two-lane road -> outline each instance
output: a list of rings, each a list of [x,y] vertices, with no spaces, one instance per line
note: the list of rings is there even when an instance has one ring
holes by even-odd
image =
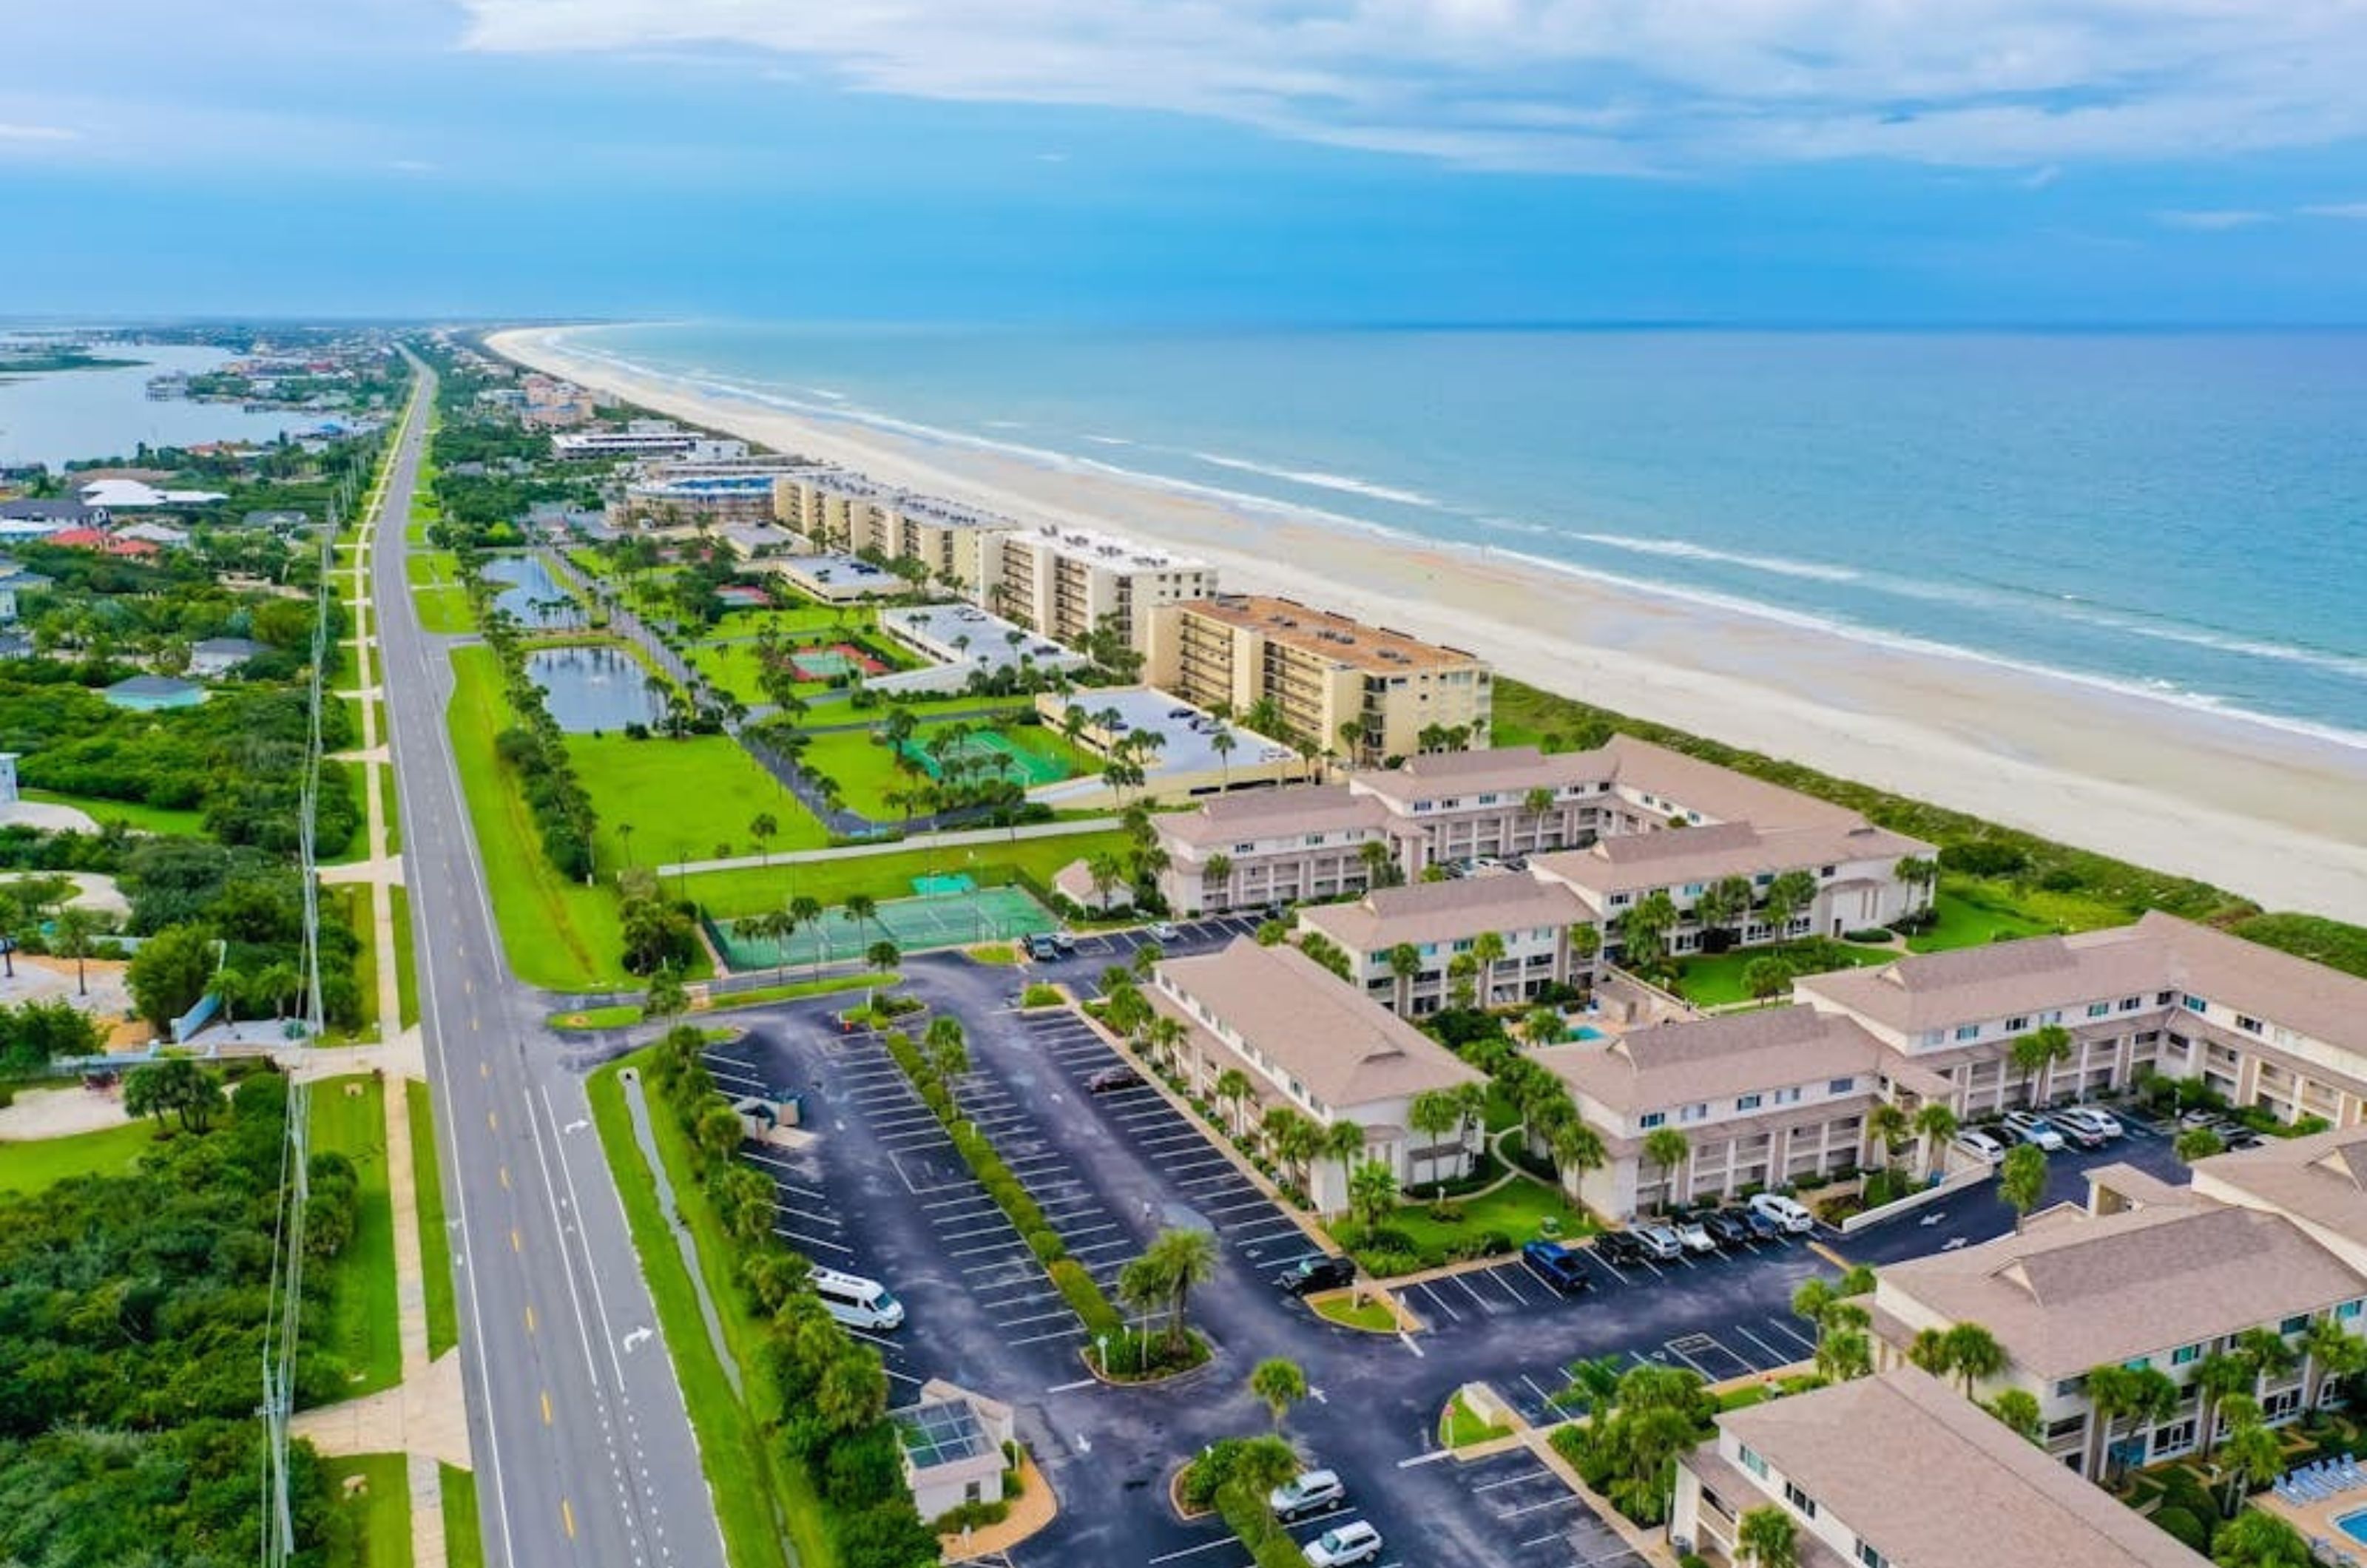
[[[454,761],[446,716],[453,682],[442,641],[422,632],[407,587],[405,535],[436,387],[432,372],[420,366],[423,386],[402,429],[375,538],[372,580],[419,978],[426,1066],[435,1098],[461,1318],[461,1352],[488,1562],[504,1568],[586,1563],[721,1568],[724,1554],[682,1400],[578,1079],[561,1068],[534,998],[508,976]]]

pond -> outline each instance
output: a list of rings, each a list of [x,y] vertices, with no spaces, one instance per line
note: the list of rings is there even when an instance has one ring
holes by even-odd
[[[527,676],[545,692],[547,707],[561,728],[572,734],[620,730],[633,723],[654,724],[663,716],[663,704],[642,666],[631,655],[610,646],[582,646],[535,650],[525,660]]]
[[[504,556],[489,562],[482,570],[486,579],[511,585],[496,595],[495,604],[527,626],[569,628],[584,624],[582,609],[538,556]]]

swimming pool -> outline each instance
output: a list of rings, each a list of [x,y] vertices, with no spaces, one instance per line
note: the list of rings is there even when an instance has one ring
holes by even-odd
[[[2339,1517],[2334,1522],[2348,1536],[2357,1541],[2367,1543],[2367,1508],[2361,1508]]]
[[[1577,1027],[1571,1038],[1581,1041],[1601,1039],[1608,1037],[1602,1032],[1590,1025],[1581,1025]]]

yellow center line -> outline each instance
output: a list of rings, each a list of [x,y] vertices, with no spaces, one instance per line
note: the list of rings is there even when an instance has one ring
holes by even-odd
[[[501,1166],[499,1169],[499,1177],[500,1184],[504,1190],[508,1190],[510,1186],[510,1179],[505,1166]]]
[[[514,1226],[510,1233],[514,1252],[522,1253],[522,1239],[520,1232]]]
[[[498,1131],[498,1119],[496,1111],[489,1110],[487,1116],[489,1130]]]
[[[480,1073],[481,1078],[489,1078],[489,1064],[480,1061]],[[476,1026],[472,1020],[472,1028]]]
[[[527,1331],[533,1334],[537,1325],[536,1314],[532,1306],[528,1304],[525,1309],[525,1321]]]
[[[572,1540],[576,1537],[576,1529],[570,1503],[566,1499],[562,1499],[561,1509],[563,1525],[568,1538]]]
[[[542,1392],[540,1401],[542,1418],[546,1426],[551,1426],[553,1421],[551,1400],[547,1390]]]

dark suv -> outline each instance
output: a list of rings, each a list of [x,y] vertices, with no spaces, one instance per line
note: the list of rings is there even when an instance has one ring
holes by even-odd
[[[1754,1233],[1748,1220],[1738,1211],[1721,1210],[1701,1216],[1702,1222],[1712,1236],[1723,1247],[1731,1248],[1750,1243],[1754,1239]]]
[[[1350,1258],[1313,1255],[1292,1263],[1274,1278],[1274,1285],[1291,1296],[1304,1296],[1317,1292],[1345,1287],[1353,1282],[1357,1269]]]
[[[1038,962],[1055,961],[1062,955],[1052,936],[1043,933],[1030,935],[1026,940],[1026,949],[1029,958]]]
[[[1615,1268],[1628,1268],[1639,1266],[1648,1260],[1648,1252],[1633,1235],[1625,1231],[1614,1230],[1602,1233],[1592,1242],[1594,1249],[1603,1261]]]
[[[1563,1294],[1580,1293],[1592,1289],[1593,1280],[1584,1267],[1580,1250],[1553,1241],[1535,1240],[1524,1245],[1522,1251],[1523,1260],[1540,1277]]]

